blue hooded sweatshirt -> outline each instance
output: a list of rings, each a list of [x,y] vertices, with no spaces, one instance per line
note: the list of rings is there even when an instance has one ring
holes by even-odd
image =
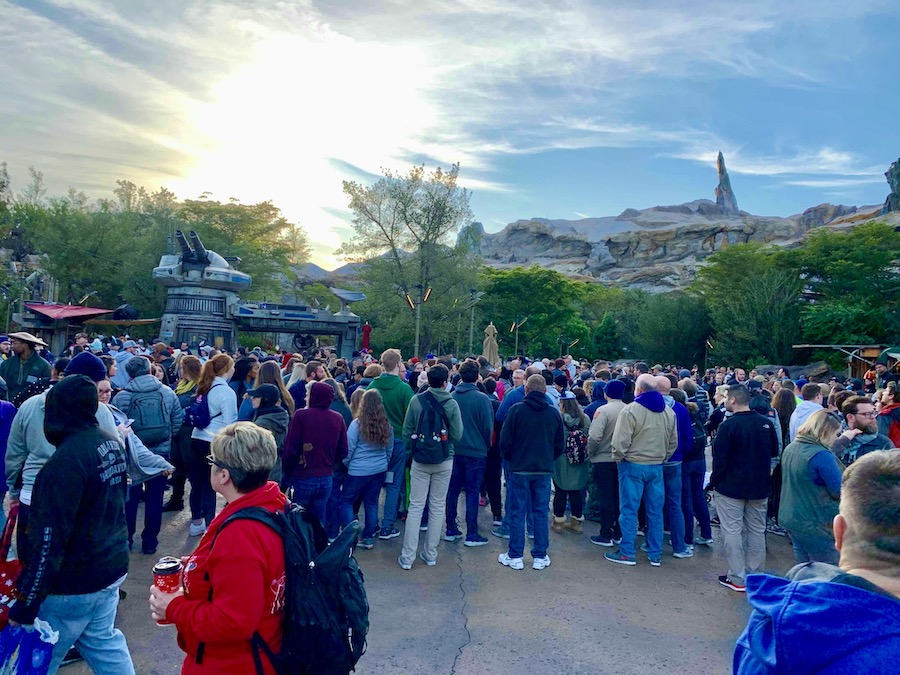
[[[900,658],[900,601],[859,577],[845,573],[840,568],[822,563],[808,563],[792,568],[786,579],[767,575],[750,575],[747,580],[747,598],[753,610],[747,627],[738,639],[734,653],[733,672],[742,674],[783,673],[793,675],[812,673],[843,674],[896,672]]]
[[[602,380],[598,380],[593,383],[591,394],[592,402],[583,410],[589,419],[593,420],[594,414],[600,406],[605,405],[607,401],[604,396],[606,386],[606,382]]]

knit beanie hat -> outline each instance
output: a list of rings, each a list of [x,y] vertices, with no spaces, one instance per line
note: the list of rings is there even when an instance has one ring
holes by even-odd
[[[107,370],[101,359],[89,352],[82,352],[71,359],[65,370],[65,376],[76,375],[85,375],[96,383],[106,379],[107,375]]]

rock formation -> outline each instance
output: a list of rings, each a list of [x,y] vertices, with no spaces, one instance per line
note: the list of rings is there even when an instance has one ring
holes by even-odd
[[[724,156],[720,150],[717,159],[717,166],[719,182],[715,190],[716,204],[724,209],[727,213],[738,213],[739,209],[732,188],[729,175],[725,166]]]
[[[891,193],[888,196],[883,207],[882,214],[886,214],[890,212],[900,212],[900,158],[891,164],[887,172],[885,172],[885,176],[891,189]]]

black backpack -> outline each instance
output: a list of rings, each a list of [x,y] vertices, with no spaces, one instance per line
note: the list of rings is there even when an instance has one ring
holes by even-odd
[[[281,652],[275,654],[257,632],[252,638],[253,656],[258,674],[264,673],[262,662],[263,653],[280,675],[345,675],[351,671],[365,651],[369,608],[365,591],[363,575],[353,555],[360,528],[358,522],[352,521],[329,546],[326,531],[315,517],[297,504],[288,504],[283,512],[272,512],[260,507],[247,507],[233,514],[220,526],[216,536],[231,522],[242,519],[254,520],[263,523],[278,533],[284,541],[286,574],[285,601]]]
[[[424,464],[439,464],[449,459],[449,420],[443,405],[434,396],[431,392],[426,391],[417,395],[422,408],[417,428],[410,438],[410,455],[416,462]]]
[[[123,411],[130,418],[135,420],[132,426],[132,430],[148,448],[164,443],[172,437],[170,417],[166,414],[165,405],[161,391],[155,390],[154,391],[136,392],[132,393],[127,410]]]
[[[699,411],[690,411],[690,416],[692,424],[693,436],[693,454],[698,455],[702,457],[705,452],[707,441],[707,433],[701,418]]]

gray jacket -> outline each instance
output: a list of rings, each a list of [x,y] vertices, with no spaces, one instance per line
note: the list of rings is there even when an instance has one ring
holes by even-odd
[[[39,472],[47,461],[56,452],[56,447],[49,443],[44,434],[45,403],[47,391],[25,401],[19,409],[13,420],[8,441],[5,463],[6,478],[11,499],[19,499],[26,505],[31,505],[31,496],[35,480]],[[100,403],[96,416],[100,428],[114,436],[118,435],[114,418],[108,406]],[[22,482],[21,491],[15,487],[20,475]]]
[[[127,415],[133,394],[154,391],[158,391],[162,397],[165,414],[170,424],[171,432],[167,440],[152,447],[153,452],[168,457],[171,451],[171,440],[179,431],[184,418],[184,412],[173,390],[165,386],[153,375],[147,374],[133,379],[126,384],[123,390],[118,393],[111,402],[114,406]]]
[[[140,485],[148,480],[157,476],[166,471],[173,471],[174,467],[166,459],[147,448],[136,434],[132,432],[121,432],[117,435],[125,444],[128,476],[132,486]],[[123,429],[128,419],[127,415],[117,408],[110,404],[109,409],[115,419],[118,429]]]

